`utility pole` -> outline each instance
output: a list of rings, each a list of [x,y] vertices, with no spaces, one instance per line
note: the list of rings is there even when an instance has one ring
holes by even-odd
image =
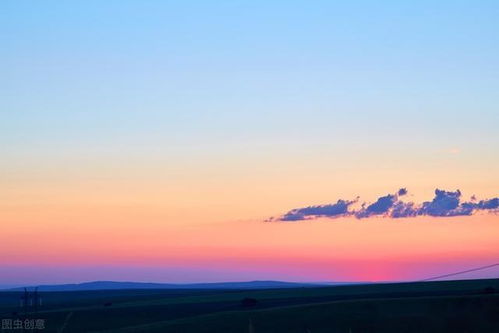
[[[35,316],[38,312],[39,299],[38,292],[38,287],[36,287],[34,291],[34,310]]]
[[[23,301],[22,303],[24,310],[24,317],[27,318],[28,308],[29,292],[28,294],[27,288],[24,288],[24,296],[22,297]]]

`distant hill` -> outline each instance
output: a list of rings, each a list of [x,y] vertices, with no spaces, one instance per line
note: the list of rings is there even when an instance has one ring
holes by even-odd
[[[204,283],[182,284],[156,283],[128,282],[105,281],[95,281],[76,284],[47,285],[31,286],[26,286],[30,291],[36,287],[41,291],[79,291],[102,290],[140,289],[262,289],[285,288],[313,287],[334,285],[334,283],[302,283],[275,281],[259,281],[237,282]],[[7,289],[11,291],[22,291],[25,287],[19,287]],[[340,284],[348,284],[346,283],[337,283]]]

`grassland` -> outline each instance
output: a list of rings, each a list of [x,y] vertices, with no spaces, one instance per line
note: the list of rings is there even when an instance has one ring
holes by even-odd
[[[200,332],[304,332],[345,332],[499,332],[499,279],[483,280],[354,285],[284,289],[243,290],[120,290],[73,292],[42,292],[43,305],[36,314],[32,313],[27,316],[45,319],[46,327],[45,332],[84,332],[177,332],[181,333]],[[19,305],[20,292],[0,292],[0,318],[24,317]],[[253,306],[243,306],[240,301],[245,298],[252,298],[259,302]]]

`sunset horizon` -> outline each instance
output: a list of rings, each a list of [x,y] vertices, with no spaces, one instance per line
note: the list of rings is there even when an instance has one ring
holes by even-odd
[[[0,163],[0,285],[62,284],[101,280],[176,283],[270,280],[306,282],[325,281],[337,282],[416,281],[499,263],[499,113],[497,109],[498,72],[497,3],[479,2],[332,2],[158,1],[124,1],[102,2],[5,1],[0,6],[3,51],[0,55],[1,80]],[[498,278],[498,266],[452,277],[457,279]]]

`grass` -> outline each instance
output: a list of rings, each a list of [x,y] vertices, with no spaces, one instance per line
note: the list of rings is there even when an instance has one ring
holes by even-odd
[[[64,332],[89,332],[96,331],[119,332],[247,332],[251,330],[255,332],[409,332],[499,332],[499,294],[492,292],[499,290],[499,279],[482,280],[359,285],[329,287],[255,290],[118,290],[83,292],[42,292],[44,304],[39,313],[31,316],[46,319],[46,332],[58,332],[64,325]],[[19,292],[0,292],[0,318],[14,318],[13,312],[19,312]],[[258,300],[258,306],[247,309],[241,306],[240,301],[247,296]]]
[[[212,314],[191,318],[127,328],[109,331],[115,333],[144,332],[197,332],[201,333],[216,332],[249,332],[249,321],[254,333],[284,332],[288,333],[323,332],[398,332],[497,332],[498,324],[499,296],[464,296],[462,297],[429,297],[406,299],[387,299],[340,301],[245,312],[238,311]]]

